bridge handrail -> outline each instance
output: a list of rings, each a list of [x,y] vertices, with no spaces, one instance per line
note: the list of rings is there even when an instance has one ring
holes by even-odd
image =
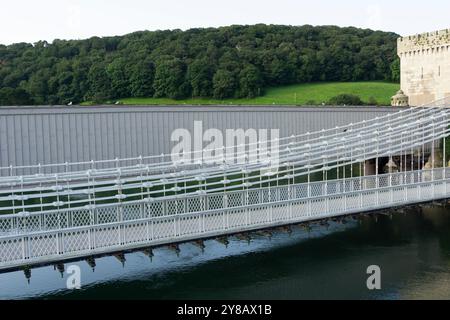
[[[370,149],[371,145],[367,144],[368,139],[370,144],[373,139],[382,139],[389,142],[399,143],[412,138],[413,134],[419,134],[424,135],[429,132],[433,132],[435,137],[440,138],[440,132],[434,132],[436,129],[446,129],[447,119],[442,121],[438,122],[431,120],[431,124],[427,125],[426,130],[416,127],[411,123],[413,130],[408,132],[409,137],[401,137],[400,133],[395,131],[389,132],[380,137],[379,133],[370,132],[359,137],[352,137],[344,141],[336,141],[328,145],[321,145],[316,154],[303,155],[306,160],[302,164],[308,163],[322,165],[323,156],[327,156],[328,160],[334,158],[329,154],[334,154],[337,162],[339,157],[347,157],[349,147],[353,148],[357,144],[352,144],[353,142],[364,143],[364,149],[360,149],[360,153],[353,153],[350,155],[354,158],[360,157],[366,153],[366,148]],[[28,184],[45,183],[56,183],[63,184],[71,181],[70,176],[51,175],[47,176],[16,177],[15,179],[0,183],[0,186],[6,183],[5,187],[10,188],[15,184],[17,186],[23,186]],[[170,171],[165,175],[154,176],[147,173],[145,169],[141,170],[136,169],[131,172],[112,172],[111,178],[117,178],[120,176],[126,177],[128,175],[133,174],[140,177],[133,180],[152,179],[160,179],[171,175]],[[212,172],[218,172],[222,173],[224,169],[220,169],[216,166],[209,169],[199,169],[182,172],[182,176],[193,178],[198,174]],[[265,164],[256,163],[254,166],[248,163],[227,166],[227,170],[232,174],[234,170],[240,170],[244,167],[256,170],[265,167]],[[301,155],[292,157],[291,154],[298,151],[303,148],[291,148],[288,150],[282,150],[281,155],[288,154],[286,158],[281,157],[280,163],[292,161],[291,159],[303,156]],[[89,176],[77,175],[73,177],[73,180],[78,180],[83,178],[91,180],[98,179],[107,178],[107,176],[98,175],[94,172]],[[169,179],[169,183],[184,182],[177,179]],[[347,148],[346,152],[341,150],[345,141]],[[76,187],[86,186],[86,184],[71,186]],[[378,142],[379,147],[387,144]],[[95,183],[91,181],[88,185],[95,186]],[[26,191],[36,191],[36,189],[29,189]],[[447,129],[441,133],[447,133]],[[124,178],[124,182],[130,181]],[[10,192],[9,189],[3,192]],[[404,126],[401,130],[405,130]],[[43,180],[45,178],[50,180]]]
[[[51,218],[58,215],[58,219],[64,220],[64,215],[78,214],[82,211],[86,212],[90,212],[91,218],[86,221],[90,226],[95,221],[99,221],[103,209],[112,208],[123,208],[130,207],[134,205],[144,205],[157,206],[162,203],[162,210],[168,210],[170,201],[177,203],[181,201],[188,203],[190,199],[202,199],[205,206],[210,202],[206,200],[218,196],[230,198],[237,194],[246,195],[250,192],[257,192],[261,194],[267,191],[277,194],[278,191],[284,189],[290,190],[303,188],[308,191],[302,196],[289,199],[292,200],[299,200],[320,198],[323,196],[315,196],[313,190],[318,186],[327,186],[321,189],[324,196],[332,196],[356,193],[363,191],[371,191],[376,190],[381,191],[386,188],[397,187],[414,184],[426,184],[447,179],[447,175],[450,179],[450,168],[436,168],[438,169],[422,170],[385,174],[376,176],[370,176],[306,183],[301,183],[282,186],[243,190],[235,190],[227,193],[195,194],[185,196],[181,198],[176,197],[161,199],[156,199],[152,202],[139,200],[127,202],[128,203],[102,204],[88,208],[80,207],[48,211],[23,215],[17,214],[0,216],[0,238],[8,235],[12,233],[20,233],[16,226],[20,225],[19,221],[32,221],[37,217],[41,224],[45,221],[55,221]],[[336,185],[344,185],[344,192],[336,190],[334,193],[329,191],[328,186]],[[177,207],[176,213],[159,217],[168,217],[187,213],[187,206],[183,205],[184,211],[180,212]],[[356,184],[360,189],[351,191],[347,191],[347,185],[354,189]],[[412,181],[411,183],[395,184],[394,181]],[[29,228],[24,224],[25,230],[22,232],[30,233]],[[200,211],[208,212],[211,210],[206,207]],[[123,220],[123,215],[121,215],[122,221],[133,221],[137,219],[132,219]],[[431,181],[423,181],[424,177],[428,177]],[[270,200],[261,204],[274,203]],[[388,184],[383,187],[383,181]],[[236,206],[232,206],[231,209],[236,209]],[[216,210],[226,209],[221,207]],[[114,220],[119,216],[114,215]],[[5,226],[10,228],[8,231]]]
[[[44,168],[58,168],[56,167],[66,168],[66,172],[70,166],[94,166],[97,164],[103,164],[107,163],[116,164],[116,168],[118,163],[123,162],[136,161],[138,165],[146,160],[157,159],[162,159],[172,155],[158,155],[143,157],[142,156],[131,158],[100,160],[92,161],[72,162],[49,164],[26,165],[16,166],[0,167],[0,174],[2,171],[6,171],[13,175],[12,170],[27,169],[36,169],[40,170]],[[391,115],[388,115],[380,117],[357,123],[325,130],[302,134],[294,136],[270,140],[263,142],[245,144],[246,148],[254,144],[269,143],[295,139],[298,139],[302,137],[306,137],[308,138],[315,135],[322,135],[327,132],[332,132],[338,130],[353,128],[359,125],[367,124],[387,118]],[[197,153],[203,153],[204,150],[198,150],[186,153],[187,154],[195,155]],[[398,114],[411,112],[415,108],[409,108],[411,109],[399,111]],[[421,109],[427,108],[431,109],[435,107],[430,105],[426,107],[422,105]],[[218,149],[209,149],[205,151],[218,151],[223,148]],[[234,148],[233,146],[228,148]]]
[[[35,183],[37,178],[44,177],[52,177],[61,180],[65,180],[67,175],[71,176],[73,175],[86,178],[86,175],[92,174],[97,175],[102,174],[102,172],[110,172],[111,169],[105,169],[104,171],[100,170],[90,170],[82,172],[73,173],[64,174],[66,173],[58,174],[53,174],[28,176],[24,176],[8,177],[0,178],[0,182],[3,181],[3,183],[10,183],[13,181],[20,182],[20,179],[32,179]],[[303,143],[298,149],[294,146],[290,145],[290,150],[294,149],[298,151],[303,150],[308,150]],[[131,170],[142,170],[144,175],[146,170],[147,172],[150,167],[145,166],[141,169],[137,168],[138,167],[133,166]],[[342,141],[334,141],[330,144],[333,145],[340,144]],[[313,146],[320,149],[324,147],[323,144]],[[119,168],[120,171],[126,171],[126,168]],[[167,170],[167,166],[158,169]],[[286,149],[282,149],[281,153],[286,152],[287,148]],[[314,150],[312,145],[308,147],[312,149],[310,150]],[[367,134],[361,136],[365,138]],[[112,172],[117,175],[117,171]],[[414,123],[409,125],[414,126]],[[380,130],[384,129],[381,126]],[[368,133],[372,135],[372,132]],[[249,163],[247,160],[247,166]]]
[[[75,205],[81,203],[90,203],[98,201],[111,200],[117,200],[117,197],[108,197],[102,198],[87,199],[65,203]],[[39,205],[20,206],[8,208],[2,208],[2,210],[13,210],[17,208],[25,210],[25,209],[40,208],[44,205]],[[244,186],[242,184],[235,186],[231,187],[219,188],[215,188],[208,190],[208,193],[216,192],[224,190],[232,190],[236,188],[241,188]],[[281,173],[288,173],[292,170],[286,170],[278,173],[276,178],[269,179],[264,181],[264,183],[283,180],[286,180],[286,177],[278,175]],[[126,195],[130,198],[138,196],[144,196],[155,194],[159,194],[163,192],[160,190],[158,191]],[[357,162],[353,160],[353,162],[341,163],[335,166],[328,167],[327,171],[336,167],[344,165],[349,165]],[[390,152],[397,152],[394,150],[409,150],[412,146],[402,146],[397,149],[389,149]],[[240,178],[238,179],[232,180],[229,182],[238,182],[248,180],[248,178]],[[305,171],[298,174],[293,173],[293,177],[302,176],[306,175]],[[54,195],[59,196],[63,196],[63,193],[56,192],[56,193],[48,195],[46,196]],[[375,156],[375,154],[371,153],[367,153],[368,158]],[[311,170],[310,173],[319,172],[324,170],[317,169],[317,171]],[[377,155],[381,156],[383,155],[382,151],[378,150]],[[28,198],[38,198],[42,197],[37,195],[35,196],[31,196]],[[185,189],[191,189],[193,188],[184,188],[180,187],[180,191],[183,191]],[[54,207],[54,204],[46,204],[45,207],[51,206]],[[209,184],[212,185],[218,185],[221,183],[219,182]],[[80,194],[80,190],[72,193],[73,194]],[[208,185],[199,185],[199,187],[205,187]],[[445,137],[448,136],[448,131],[446,131]],[[436,137],[431,137],[430,141],[435,138]],[[122,188],[124,191],[127,188]],[[294,162],[293,165],[298,164]],[[441,135],[440,138],[445,136]],[[105,190],[99,190],[100,192]],[[254,178],[259,178],[257,177],[251,177]]]
[[[130,179],[126,178],[127,174],[122,181],[123,186],[122,190],[135,188],[142,186],[142,183],[133,185],[127,183],[145,180],[149,178],[154,179],[162,178],[162,177],[156,176],[142,177],[138,175]],[[314,162],[314,159],[309,159],[305,160],[301,157],[294,156],[289,158],[283,159],[284,161],[288,161],[290,166],[295,165],[304,165],[313,161],[312,167],[323,166],[322,162]],[[205,171],[195,171],[182,176],[184,180],[174,179],[168,179],[167,184],[172,184],[190,182],[195,178],[195,175]],[[75,184],[76,185],[70,185],[71,188],[90,187],[96,187],[97,185],[110,184],[115,181],[109,180],[99,180],[95,182]],[[379,149],[379,156],[385,156],[389,150],[395,152],[408,149],[408,146],[404,147],[401,149],[384,148]],[[447,129],[438,136],[432,136],[435,138],[443,138],[448,136],[449,130]],[[38,191],[40,189],[32,188],[27,189],[25,188],[21,188],[17,191],[26,192]],[[223,176],[223,170],[213,171],[220,173],[220,175],[204,177],[207,178],[215,178]],[[98,192],[115,190],[116,188],[111,187],[104,190],[103,188],[96,189]],[[239,168],[245,167],[254,170],[261,169],[260,166],[253,167],[244,165]],[[69,181],[68,179],[60,179],[59,181],[62,185]],[[347,165],[352,164],[344,162],[341,156],[341,160],[339,163],[342,165]],[[86,189],[76,189],[77,194],[83,193]],[[47,194],[48,196],[55,195],[63,195],[63,192]],[[371,157],[374,153],[365,152],[366,157]],[[402,141],[401,137],[390,141],[395,142]],[[342,152],[342,148],[337,148],[335,149],[331,149],[337,152]],[[308,169],[306,167],[295,167],[296,170]],[[2,193],[10,193],[12,190],[5,189]],[[425,144],[432,141],[431,137],[429,140],[423,140]],[[154,186],[163,186],[163,183],[155,183]],[[278,171],[278,173],[284,173],[292,170],[287,170],[285,171]],[[50,187],[43,187],[42,190],[52,189]],[[335,157],[338,158],[341,154],[336,153]],[[0,197],[0,201],[8,200]],[[288,166],[285,164],[281,163],[281,166]],[[252,176],[252,178],[258,178],[258,176]],[[230,174],[234,174],[235,172],[230,171]],[[379,144],[379,146],[383,146],[385,144]],[[304,160],[299,160],[295,161],[297,158]],[[357,163],[362,161],[352,162],[353,163]],[[36,183],[34,180],[30,183]],[[356,156],[353,158],[357,158],[360,156]],[[310,173],[314,173],[314,171],[310,171]],[[318,170],[323,172],[323,169]],[[345,159],[349,160],[348,157]]]
[[[238,206],[227,207],[190,212],[186,212],[157,216],[153,216],[145,218],[139,218],[132,220],[122,220],[113,222],[90,224],[80,226],[56,229],[59,231],[70,232],[76,232],[86,230],[90,228],[99,228],[123,225],[123,224],[132,225],[138,223],[154,221],[162,221],[175,218],[179,219],[201,214],[221,213],[225,211],[233,211],[247,209],[257,208],[268,205],[286,204],[295,201],[300,201],[304,200],[313,201],[338,196],[346,196],[347,197],[367,192],[381,192],[390,190],[394,188],[399,188],[411,186],[424,186],[443,181],[450,181],[450,177],[445,179],[445,175],[442,179],[438,179],[431,181],[424,181],[401,184],[395,184],[377,188],[366,188],[358,190],[339,192],[341,193],[331,193],[306,197],[297,197],[284,200],[280,200],[263,202]],[[9,234],[3,235],[0,232],[0,240],[11,239],[23,235],[31,236],[48,235],[55,231],[54,229],[39,231],[32,231],[26,230],[22,233]],[[260,191],[269,190],[275,192],[279,190],[288,188],[288,185],[283,187],[269,188],[258,189],[254,191]],[[318,182],[314,184],[318,186],[323,186],[334,183],[339,183],[339,181],[329,181],[328,183],[324,182]],[[289,186],[292,188],[300,187],[308,184],[298,184]],[[111,208],[116,207],[113,205],[105,205],[100,208]],[[138,201],[128,205],[147,204]],[[358,179],[350,179],[345,182],[352,182],[359,181]],[[60,214],[69,212],[71,211],[64,211],[62,212],[55,212]],[[434,169],[435,172],[442,172],[443,170]],[[411,176],[418,172],[408,172]],[[392,178],[397,178],[396,174],[392,174]],[[240,194],[245,193],[241,191],[233,194]],[[397,176],[404,177],[403,173]]]
[[[369,191],[362,190],[351,195],[341,193],[335,197],[323,196],[315,199],[298,200],[290,199],[248,207],[226,208],[212,212],[195,212],[167,217],[148,217],[142,220],[114,222],[109,224],[75,227],[77,228],[51,230],[40,232],[6,236],[0,238],[0,270],[8,270],[22,266],[53,262],[121,251],[193,240],[261,229],[333,217],[395,206],[418,203],[448,197],[448,185],[450,181],[447,174],[443,174],[444,179],[412,184],[395,185],[381,191],[374,189]],[[195,222],[189,230],[189,221]],[[299,212],[296,208],[304,209],[306,212]],[[328,207],[332,211],[321,211]],[[217,225],[212,223],[218,218]]]

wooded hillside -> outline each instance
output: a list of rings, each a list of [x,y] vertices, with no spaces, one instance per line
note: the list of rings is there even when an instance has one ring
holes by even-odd
[[[281,85],[322,81],[354,81],[381,80],[398,81],[398,63],[396,55],[397,34],[352,28],[341,28],[333,26],[314,27],[308,26],[252,25],[202,29],[144,32],[137,32],[123,36],[100,38],[96,37],[85,40],[56,40],[52,43],[40,42],[33,44],[20,43],[7,46],[0,45],[0,105],[79,103],[86,100],[98,102],[127,97],[164,97],[178,99],[189,97],[206,97],[221,99],[232,97],[249,98],[262,95],[265,88]]]

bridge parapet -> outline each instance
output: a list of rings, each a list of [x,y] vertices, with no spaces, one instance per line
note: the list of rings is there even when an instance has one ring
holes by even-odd
[[[245,155],[248,145],[237,155],[245,159],[244,163],[229,164],[214,152],[217,162],[202,161],[191,163],[173,163],[165,157],[151,157],[152,162],[145,162],[144,158],[113,160],[109,162],[88,162],[88,170],[64,170],[54,173],[38,173],[16,176],[13,172],[24,168],[13,168],[11,176],[0,177],[0,213],[8,213],[0,216],[0,269],[14,268],[22,265],[77,258],[91,255],[206,238],[343,215],[400,205],[445,198],[449,195],[450,169],[446,168],[445,145],[442,166],[438,168],[434,157],[437,144],[450,135],[449,120],[450,110],[445,108],[447,102],[439,102],[433,106],[403,110],[395,114],[342,127],[275,140],[280,147],[276,168]],[[379,159],[384,157],[391,160],[395,156],[400,158],[399,171],[380,174]],[[433,158],[429,170],[421,170],[426,161],[424,151],[426,145],[431,145]],[[365,177],[367,161],[374,159],[376,168],[373,175]],[[312,176],[322,174],[321,181],[313,181]]]
[[[91,210],[80,210],[46,213],[36,220],[31,217],[16,217],[6,224],[3,218],[0,227],[3,231],[0,235],[0,271],[11,270],[25,266],[45,264],[88,257],[121,251],[152,247],[246,232],[365,212],[447,198],[450,196],[450,168],[430,170],[426,172],[419,171],[333,181],[325,181],[313,184],[304,184],[237,192],[229,194],[219,194],[179,200],[165,200],[165,205],[137,204],[125,204],[118,207],[108,206]],[[163,208],[182,207],[181,211],[166,212]],[[28,226],[23,229],[13,229],[21,226]]]

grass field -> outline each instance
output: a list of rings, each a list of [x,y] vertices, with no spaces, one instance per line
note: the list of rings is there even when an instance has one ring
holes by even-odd
[[[390,105],[390,99],[399,89],[399,84],[384,82],[335,82],[333,83],[318,83],[291,85],[273,88],[269,88],[263,96],[252,99],[233,99],[221,100],[194,98],[192,99],[176,100],[163,98],[131,98],[118,100],[122,103],[129,105],[178,105],[182,104],[193,105],[208,105],[213,104],[234,105],[320,105],[327,102],[331,98],[340,94],[351,94],[358,95],[365,103],[369,103],[371,98],[375,99],[378,105]]]

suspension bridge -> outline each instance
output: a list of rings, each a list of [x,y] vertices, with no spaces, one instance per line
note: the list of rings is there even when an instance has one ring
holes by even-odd
[[[450,196],[450,169],[447,164],[445,139],[450,135],[448,100],[442,100],[426,106],[407,109],[381,117],[340,127],[267,141],[233,147],[233,162],[226,158],[227,148],[191,152],[193,161],[173,161],[173,155],[166,155],[84,162],[25,166],[12,166],[0,168],[0,273],[43,265],[57,264],[99,256],[141,250],[151,253],[152,248],[160,246],[174,246],[186,242],[200,242],[206,239],[222,239],[227,236],[368,212],[445,199]],[[276,156],[273,148],[268,149],[268,145],[277,145]]]

